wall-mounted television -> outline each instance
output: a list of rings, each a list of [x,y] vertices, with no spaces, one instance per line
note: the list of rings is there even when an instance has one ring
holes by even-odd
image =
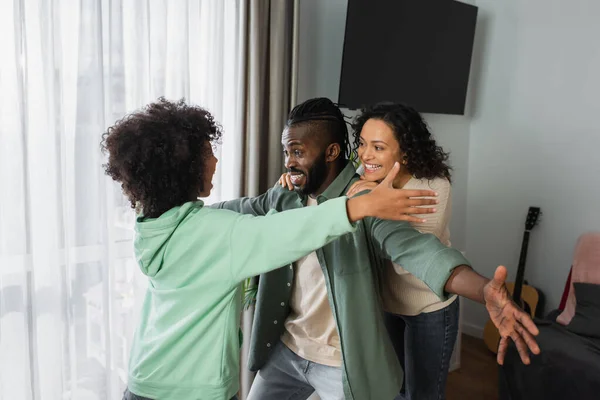
[[[478,9],[474,6],[453,0],[348,0],[348,4],[338,103],[353,110],[381,101],[403,102],[415,107],[419,112],[449,114],[464,114]]]

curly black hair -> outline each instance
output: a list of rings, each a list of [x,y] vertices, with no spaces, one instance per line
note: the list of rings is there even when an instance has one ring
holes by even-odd
[[[324,97],[308,99],[294,107],[290,112],[286,123],[286,127],[297,126],[306,124],[315,128],[320,127],[317,133],[329,135],[330,143],[336,143],[340,145],[342,155],[341,160],[345,160],[351,154],[351,147],[349,141],[348,127],[344,115],[337,104],[333,103],[330,99]]]
[[[205,161],[211,154],[211,147],[220,141],[222,134],[221,126],[216,122],[210,112],[200,107],[186,104],[183,99],[176,102],[169,101],[161,97],[156,101],[118,121],[102,135],[101,149],[104,154],[108,153],[108,162],[103,166],[107,175],[119,182],[132,207],[148,218],[156,218],[171,208],[196,199],[203,189],[204,181]]]
[[[451,181],[451,168],[448,163],[449,153],[445,152],[436,142],[426,123],[420,114],[412,107],[399,103],[381,102],[369,107],[364,108],[354,120],[352,126],[354,141],[353,151],[356,155],[360,142],[360,133],[365,123],[370,119],[378,119],[386,123],[393,131],[401,149],[406,158],[406,167],[410,174],[419,179],[445,178]]]

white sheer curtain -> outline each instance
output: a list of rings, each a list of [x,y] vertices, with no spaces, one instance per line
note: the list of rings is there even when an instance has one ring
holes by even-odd
[[[229,0],[1,0],[0,11],[0,400],[119,399],[125,384],[130,341],[135,324],[136,294],[145,288],[133,278],[139,275],[132,254],[132,213],[116,185],[103,175],[99,143],[102,132],[117,119],[162,95],[171,99],[184,98],[211,110],[224,127],[225,132],[212,200],[233,197],[234,171],[240,170],[234,159],[237,132],[241,131],[245,13],[245,2]]]

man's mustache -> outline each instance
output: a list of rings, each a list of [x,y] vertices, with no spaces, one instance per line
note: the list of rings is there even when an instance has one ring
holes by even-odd
[[[295,173],[293,172],[297,173],[304,174],[304,172],[300,170],[293,168],[289,168],[288,171],[288,173]]]

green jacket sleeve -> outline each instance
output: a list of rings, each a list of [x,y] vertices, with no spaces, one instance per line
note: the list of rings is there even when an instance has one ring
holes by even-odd
[[[470,264],[458,250],[444,246],[433,234],[421,234],[408,223],[377,219],[373,218],[367,221],[367,225],[374,243],[375,249],[379,251],[381,255],[393,261],[424,282],[442,300],[447,299],[447,294],[444,289],[446,283],[455,267]]]
[[[210,208],[221,209],[225,209],[243,214],[258,216],[263,216],[267,214],[271,208],[272,194],[273,189],[271,189],[259,196],[251,198],[246,197],[218,203],[209,206]]]
[[[356,229],[348,220],[346,205],[347,197],[342,197],[325,202],[319,206],[303,208],[281,212],[271,211],[268,216],[258,217],[246,215],[241,215],[237,217],[231,230],[230,242],[231,266],[234,281],[241,281],[246,278],[264,273],[295,261],[346,233],[352,232]]]

